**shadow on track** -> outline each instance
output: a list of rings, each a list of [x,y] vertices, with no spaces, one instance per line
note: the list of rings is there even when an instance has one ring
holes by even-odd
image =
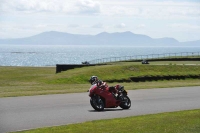
[[[91,112],[102,112],[115,111],[125,111],[125,109],[105,109],[102,111],[90,110],[87,111]],[[127,110],[127,109],[126,108],[126,110]]]

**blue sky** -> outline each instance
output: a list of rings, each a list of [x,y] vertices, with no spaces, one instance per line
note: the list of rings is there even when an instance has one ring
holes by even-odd
[[[0,38],[18,38],[31,36],[46,31],[55,31],[66,32],[76,34],[87,34],[94,35],[103,32],[110,32],[108,33],[130,31],[136,34],[144,34],[153,38],[172,37],[182,42],[187,41],[200,40],[200,0],[109,0],[111,1],[105,0],[0,0]]]

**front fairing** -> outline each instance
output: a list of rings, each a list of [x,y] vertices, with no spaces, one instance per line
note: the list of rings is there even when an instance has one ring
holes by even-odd
[[[95,91],[96,88],[97,90],[97,85],[95,84],[91,86],[89,90],[89,96],[92,97],[90,96],[94,95]]]
[[[97,84],[95,84],[91,86],[89,90],[89,95],[90,97],[96,94],[97,95],[101,96],[102,97],[106,98],[106,94],[107,96],[110,92],[109,93],[108,88],[105,88],[103,89],[97,86]]]
[[[89,90],[89,96],[92,97],[96,95],[97,95],[104,99],[105,105],[106,108],[113,107],[117,107],[120,103],[120,101],[116,100],[116,99],[110,91],[109,93],[109,88],[102,89],[98,87],[95,85],[93,87],[92,85],[90,89]]]

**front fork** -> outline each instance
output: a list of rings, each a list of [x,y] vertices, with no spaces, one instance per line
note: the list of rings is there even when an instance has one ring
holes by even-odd
[[[96,101],[97,105],[100,101],[100,96],[98,95],[93,95],[91,98],[95,101]]]
[[[124,99],[125,101],[124,97],[127,96],[127,91],[125,89],[124,91],[120,93],[117,97],[117,99],[121,101],[121,102],[125,102]]]

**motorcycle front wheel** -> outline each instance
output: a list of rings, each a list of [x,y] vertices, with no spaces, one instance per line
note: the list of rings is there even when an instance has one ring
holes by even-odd
[[[90,102],[91,106],[96,110],[99,111],[103,111],[104,109],[104,104],[103,100],[99,97],[91,97]]]
[[[123,96],[123,99],[120,105],[119,106],[123,109],[129,109],[131,106],[131,101],[128,96]]]

